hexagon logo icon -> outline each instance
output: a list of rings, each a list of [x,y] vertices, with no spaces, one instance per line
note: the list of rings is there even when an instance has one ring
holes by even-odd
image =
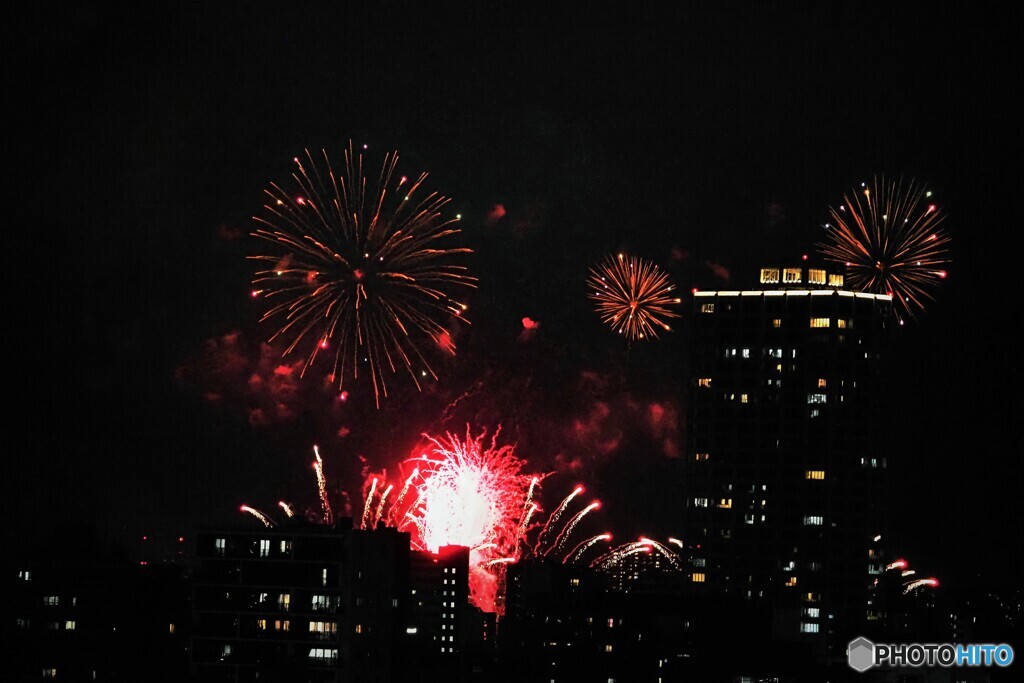
[[[870,668],[874,665],[874,643],[863,637],[859,637],[849,643],[847,652],[848,656],[848,663],[851,668],[859,672],[863,672]]]

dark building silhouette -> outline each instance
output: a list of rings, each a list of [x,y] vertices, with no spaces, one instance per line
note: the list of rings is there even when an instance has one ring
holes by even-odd
[[[473,671],[468,654],[479,655],[484,637],[493,637],[493,627],[468,604],[468,548],[444,547],[436,554],[410,551],[409,534],[381,526],[372,530],[353,529],[351,519],[344,519],[334,526],[311,524],[296,518],[281,526],[252,530],[206,531],[199,534],[199,566],[195,580],[195,608],[192,671],[196,681],[418,681],[428,674],[446,680],[462,680]]]
[[[3,618],[0,633],[6,654],[0,665],[0,679],[14,681],[156,681],[177,682],[187,679],[190,609],[187,580],[181,568],[173,565],[129,564],[127,560],[109,561],[68,553],[62,559],[36,562],[5,560],[0,585]]]
[[[694,292],[693,345],[684,494],[685,540],[691,554],[688,578],[691,595],[722,600],[724,605],[748,604],[751,614],[769,614],[772,627],[761,639],[802,644],[805,656],[819,662],[845,662],[846,643],[865,629],[873,580],[883,571],[880,502],[886,461],[879,448],[879,421],[882,395],[880,358],[892,297],[843,290],[843,275],[805,262],[796,266],[762,268],[756,289]]]

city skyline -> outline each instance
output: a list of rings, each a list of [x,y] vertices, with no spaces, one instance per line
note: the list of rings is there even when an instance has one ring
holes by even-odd
[[[36,548],[58,531],[85,525],[139,556],[143,537],[193,538],[201,528],[256,523],[239,515],[239,505],[272,506],[281,498],[316,507],[310,452],[318,444],[334,489],[357,497],[366,472],[393,471],[425,434],[501,429],[535,473],[551,473],[544,491],[547,510],[580,482],[605,505],[601,523],[621,538],[671,533],[681,523],[675,494],[687,445],[694,290],[753,287],[760,267],[816,254],[830,210],[850,188],[883,172],[927,181],[946,214],[953,260],[932,304],[893,335],[882,363],[889,387],[881,424],[890,476],[886,510],[896,550],[947,584],[1006,586],[1024,573],[1020,558],[1001,545],[1022,526],[1014,495],[1020,480],[1020,362],[1012,340],[1013,166],[1008,164],[1010,24],[968,8],[846,6],[837,8],[639,8],[619,18],[557,8],[529,17],[509,8],[415,9],[394,17],[390,7],[337,6],[314,18],[297,11],[272,18],[239,6],[155,10],[157,19],[99,4],[24,18],[48,27],[47,35],[19,39],[37,147],[29,166],[61,180],[48,185],[40,238],[56,256],[54,294],[40,307],[43,337],[30,355],[46,374],[24,402],[21,424],[52,419],[14,459],[15,548]],[[268,183],[288,181],[294,159],[307,149],[338,154],[351,139],[377,162],[390,150],[450,200],[478,287],[466,296],[468,325],[451,325],[457,355],[438,354],[436,382],[395,388],[379,407],[366,391],[326,392],[316,375],[299,378],[269,339],[251,290],[254,221]],[[603,325],[585,289],[590,267],[621,251],[661,267],[680,293],[679,317],[660,338],[628,342]]]

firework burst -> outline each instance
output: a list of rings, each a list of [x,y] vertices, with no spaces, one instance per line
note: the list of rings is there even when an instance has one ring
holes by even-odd
[[[594,545],[612,539],[608,532],[574,544],[573,534],[589,514],[601,507],[596,499],[572,514],[573,502],[585,489],[577,485],[547,517],[530,522],[541,507],[537,499],[544,476],[524,473],[525,461],[518,457],[512,445],[498,445],[499,429],[487,443],[485,432],[474,437],[468,429],[463,438],[449,433],[439,438],[425,435],[425,446],[398,467],[409,476],[390,483],[385,472],[369,475],[363,485],[364,497],[358,529],[370,531],[383,524],[409,533],[411,546],[418,551],[437,553],[442,546],[455,545],[470,548],[469,590],[471,602],[486,611],[502,611],[500,591],[507,566],[529,556],[569,564],[578,562]],[[323,459],[315,446],[313,469],[322,508],[315,521],[327,525],[335,523],[329,502]],[[276,524],[269,516],[247,505],[240,509],[270,527]],[[282,501],[278,504],[289,518],[295,516],[291,505]],[[640,544],[650,551],[655,542],[644,539]]]
[[[672,295],[675,287],[669,280],[667,275],[651,262],[621,253],[614,257],[609,257],[591,269],[587,282],[590,291],[588,297],[596,302],[596,309],[603,322],[609,325],[612,330],[632,340],[658,338],[658,331],[671,331],[670,327],[666,320],[680,316],[670,307],[680,303],[680,299]]]
[[[829,260],[846,265],[846,285],[855,290],[893,296],[893,312],[900,324],[920,311],[934,298],[934,291],[947,274],[945,268],[951,261],[949,249],[952,238],[944,228],[945,216],[932,199],[932,193],[925,185],[914,181],[888,181],[883,175],[845,194],[839,208],[830,208],[830,222],[825,225],[826,239],[817,245],[820,254]]]
[[[344,154],[344,167],[337,175],[325,150],[319,163],[309,151],[295,158],[294,188],[287,190],[274,183],[267,189],[263,215],[254,217],[257,227],[252,234],[270,245],[269,252],[249,257],[261,264],[254,275],[252,296],[265,300],[268,307],[260,321],[273,321],[277,326],[270,339],[286,341],[284,352],[304,355],[303,375],[321,353],[330,360],[330,378],[341,386],[347,377],[357,378],[362,371],[370,376],[377,406],[388,391],[387,378],[403,368],[418,388],[423,377],[436,377],[423,349],[425,339],[453,354],[454,346],[444,322],[451,318],[465,322],[466,304],[454,298],[456,290],[474,287],[476,280],[453,259],[472,250],[451,246],[458,219],[445,219],[440,212],[450,200],[436,193],[422,190],[427,173],[413,180],[396,174],[397,153],[386,154],[379,174],[364,175],[364,159],[350,144]]]

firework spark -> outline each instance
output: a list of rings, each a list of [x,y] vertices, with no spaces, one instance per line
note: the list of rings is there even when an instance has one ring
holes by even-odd
[[[567,508],[573,499],[584,491],[583,486],[577,486],[560,504],[550,516],[538,535],[533,550],[534,554],[541,554],[540,549],[550,530]]]
[[[609,542],[613,536],[609,533],[605,533],[588,538],[582,541],[563,557],[563,564],[575,563],[579,561],[588,549],[602,541]]]
[[[378,484],[378,479],[374,477],[371,483],[368,495],[366,497],[362,514],[360,528],[365,529],[367,528],[370,518],[370,512],[373,500]]]
[[[240,510],[241,512],[250,514],[258,519],[268,528],[275,526],[274,521],[266,514],[258,510],[247,505],[241,505]]]
[[[288,518],[294,517],[294,511],[292,507],[287,503],[283,501],[279,501],[278,505],[282,508]]]
[[[322,506],[324,523],[329,525],[333,523],[333,514],[331,509],[327,492],[326,480],[323,469],[323,461],[319,452],[318,446],[314,445],[315,460],[313,464],[317,479],[318,491]]]
[[[596,302],[596,309],[602,320],[615,331],[631,340],[657,338],[659,330],[670,332],[671,328],[665,320],[680,316],[670,307],[682,301],[671,294],[675,287],[664,273],[652,262],[619,253],[616,257],[608,257],[596,267],[591,268],[587,283],[590,290],[588,297]]]
[[[556,551],[560,550],[571,536],[574,529],[583,518],[593,510],[600,508],[600,501],[594,501],[582,510],[575,514],[564,526],[562,530],[549,548],[544,554],[547,555],[552,551]]]
[[[330,378],[341,387],[348,376],[356,379],[362,370],[371,378],[377,407],[388,392],[387,375],[404,368],[419,389],[421,377],[437,377],[422,350],[425,338],[453,353],[455,349],[444,323],[450,317],[465,322],[466,303],[453,298],[455,289],[475,287],[476,279],[452,259],[471,250],[450,245],[450,239],[459,233],[456,219],[443,219],[441,211],[450,200],[432,191],[419,198],[427,173],[413,180],[396,176],[397,153],[386,154],[379,174],[364,175],[364,157],[349,143],[340,174],[336,174],[325,150],[319,163],[307,149],[303,158],[295,157],[294,188],[287,191],[274,182],[266,191],[268,199],[252,235],[270,244],[269,252],[249,257],[260,264],[253,278],[252,296],[266,300],[268,307],[261,319],[279,325],[270,338],[285,340],[284,354],[304,354],[303,376],[320,354],[330,357]]]
[[[943,227],[945,216],[931,198],[932,193],[923,184],[913,181],[888,181],[882,176],[847,193],[838,208],[830,208],[831,221],[825,225],[826,239],[816,246],[823,257],[846,266],[845,284],[855,290],[893,296],[893,312],[900,324],[923,309],[934,297],[933,292],[947,274],[946,267],[951,262],[950,251],[951,236]]]
[[[938,586],[938,580],[933,578],[926,579],[919,579],[908,582],[904,587],[903,592],[904,595],[908,594],[919,588],[927,586],[930,587],[934,587]]]

